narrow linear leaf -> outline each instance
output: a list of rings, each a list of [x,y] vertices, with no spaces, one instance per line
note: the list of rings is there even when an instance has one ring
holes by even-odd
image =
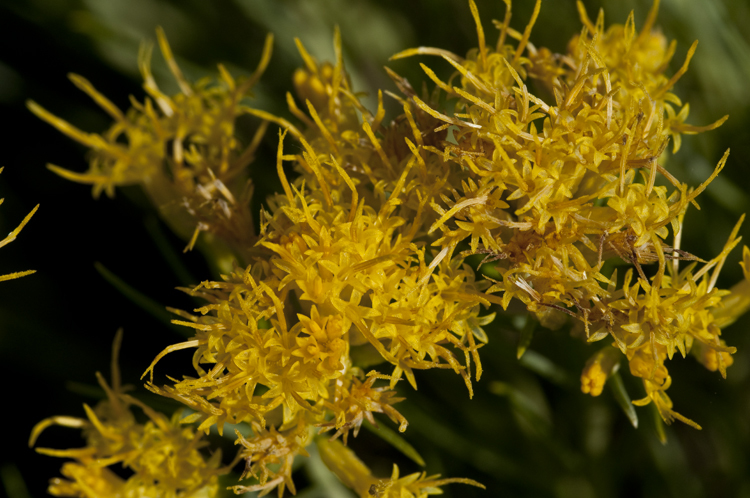
[[[447,424],[442,424],[432,413],[438,413],[434,410],[422,411],[414,403],[408,404],[399,405],[399,411],[411,422],[410,426],[415,431],[451,456],[462,460],[480,470],[487,473],[516,481],[522,481],[534,485],[533,476],[528,472],[512,458],[496,451],[480,446],[474,441],[467,439],[462,432]]]
[[[108,269],[100,262],[95,262],[94,265],[98,273],[109,283],[132,302],[142,309],[150,314],[157,319],[166,323],[170,323],[171,317],[166,308],[128,284],[123,280]]]
[[[172,329],[184,336],[192,335],[190,329],[173,325],[171,322],[172,317],[165,307],[128,284],[123,280],[109,270],[99,262],[95,262],[94,265],[96,270],[103,278],[120,292],[125,297],[149,314]]]
[[[296,495],[299,498],[353,498],[352,492],[342,484],[342,483],[336,476],[326,465],[320,457],[317,446],[313,444],[307,448],[311,458],[305,460],[305,469],[308,476],[313,485]]]
[[[668,439],[666,433],[665,429],[665,425],[658,410],[658,409],[654,403],[651,403],[652,413],[655,427],[658,438],[662,445],[666,445]]]
[[[195,285],[198,281],[191,273],[184,264],[180,255],[169,242],[158,220],[155,216],[147,216],[144,221],[144,226],[154,242],[159,252],[182,286],[189,287]]]
[[[562,387],[573,387],[575,384],[569,373],[546,357],[530,349],[520,358],[519,363],[521,365],[542,377]]]
[[[29,493],[22,475],[16,465],[12,463],[5,463],[0,468],[0,480],[2,484],[8,498],[31,498]]]
[[[363,427],[372,433],[379,437],[416,463],[424,468],[425,462],[419,453],[402,437],[397,433],[388,427],[382,424],[377,428],[367,421],[363,421]]]
[[[542,440],[549,439],[552,425],[551,412],[548,402],[535,380],[521,387],[498,381],[492,381],[489,386],[490,392],[508,399],[516,421],[523,432],[529,436]]]
[[[104,390],[99,386],[79,382],[69,381],[65,383],[66,390],[72,393],[97,400],[105,399],[107,396]]]
[[[532,316],[527,316],[526,321],[523,327],[520,332],[519,342],[517,350],[517,358],[521,359],[524,354],[527,350],[531,343],[536,326],[537,321],[530,317]]]
[[[611,390],[616,401],[630,421],[634,428],[638,429],[638,419],[637,414],[625,387],[621,376],[619,372],[615,372],[609,378],[608,383]]]

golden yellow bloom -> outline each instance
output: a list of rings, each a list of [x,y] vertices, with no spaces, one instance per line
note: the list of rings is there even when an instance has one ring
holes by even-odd
[[[200,450],[208,444],[193,429],[180,423],[181,409],[170,419],[136,399],[123,393],[117,361],[122,334],[119,330],[113,348],[112,371],[112,387],[97,372],[97,379],[108,397],[93,409],[84,403],[87,419],[64,416],[51,417],[38,423],[32,431],[29,445],[33,446],[42,432],[52,425],[80,428],[87,442],[85,447],[65,450],[37,448],[38,453],[75,460],[64,464],[61,471],[66,479],[55,478],[50,481],[49,491],[52,495],[86,498],[112,497],[129,498],[204,498],[215,496],[218,490],[218,476],[228,472],[230,468],[220,468],[221,452],[217,451],[207,460]],[[119,463],[134,472],[128,480],[118,476],[107,467]],[[138,406],[148,418],[145,424],[137,423],[130,406]]]
[[[602,392],[604,386],[608,377],[619,369],[619,364],[620,354],[616,349],[609,347],[605,347],[588,360],[581,376],[581,388],[582,392],[595,396],[599,396]]]
[[[334,436],[356,434],[364,420],[374,421],[372,413],[385,413],[405,431],[408,422],[395,408],[394,385],[404,377],[416,388],[415,369],[450,368],[463,377],[471,395],[471,361],[475,361],[476,380],[481,374],[477,341],[487,341],[483,328],[494,316],[479,317],[480,306],[491,304],[479,292],[488,285],[475,279],[474,271],[445,249],[435,254],[420,240],[437,217],[427,207],[437,191],[417,150],[393,143],[393,137],[408,131],[419,144],[422,136],[415,129],[423,113],[386,126],[381,123],[382,113],[366,114],[360,125],[356,113],[364,109],[351,91],[341,58],[339,32],[334,39],[338,62],[334,66],[318,65],[298,42],[306,67],[295,74],[295,86],[307,102],[305,115],[289,96],[290,109],[310,127],[302,132],[289,128],[303,149],[296,155],[284,154],[285,131],[280,137],[276,164],[284,192],[268,198],[269,211],[262,211],[259,237],[246,268],[237,268],[221,282],[205,282],[189,292],[210,302],[198,310],[201,316],[180,313],[186,320],[177,322],[197,329],[195,339],[166,348],[148,369],[147,374],[166,352],[195,347],[194,364],[199,377],[185,379],[172,386],[148,386],[152,391],[177,399],[197,411],[187,421],[200,420],[199,430],[207,430],[216,423],[221,433],[224,423],[251,422],[256,429],[253,436],[241,443],[247,448],[259,448],[277,440],[273,455],[303,455],[309,429],[335,430]],[[256,461],[249,451],[247,463],[262,482],[252,489],[267,491],[278,485],[291,488],[291,466],[281,462],[280,470],[270,472],[264,459]],[[372,370],[367,376],[351,359],[352,347],[393,365],[388,376]],[[284,174],[283,161],[293,161],[299,177],[290,182]],[[378,378],[390,381],[390,388],[374,386]]]
[[[401,95],[392,95],[404,112],[387,122],[380,92],[375,113],[364,108],[344,69],[340,32],[334,34],[335,63],[318,63],[297,40],[304,66],[292,76],[297,98],[287,93],[288,110],[303,124],[298,128],[280,117],[240,105],[269,62],[270,36],[257,71],[248,79],[235,81],[222,67],[220,81],[188,83],[181,75],[162,33],[158,32],[161,49],[182,91],[172,98],[159,92],[148,69],[148,55],[142,55],[141,67],[150,97],[124,115],[79,76],[72,79],[116,119],[104,136],[84,134],[32,103],[32,111],[95,151],[88,174],[57,171],[71,179],[93,184],[95,195],[123,184],[140,183],[179,234],[208,230],[230,245],[240,259],[216,281],[208,280],[186,291],[207,303],[191,312],[172,310],[195,336],[160,352],[145,372],[148,390],[184,403],[194,411],[179,422],[199,422],[197,432],[244,422],[252,427],[252,435],[236,434],[247,476],[259,482],[231,488],[237,493],[295,490],[291,464],[315,439],[323,459],[340,479],[362,496],[421,498],[454,481],[482,486],[468,479],[442,479],[422,473],[401,477],[396,466],[390,479],[378,479],[344,444],[379,412],[406,430],[408,422],[397,409],[396,385],[404,378],[416,390],[418,369],[449,368],[464,379],[470,397],[483,372],[478,349],[490,339],[484,329],[496,316],[482,309],[519,300],[545,327],[556,328],[575,318],[588,342],[612,341],[589,360],[581,377],[581,391],[597,396],[624,356],[632,375],[641,379],[647,396],[635,404],[654,403],[663,419],[698,425],[676,412],[666,392],[672,381],[664,362],[691,352],[708,368],[725,375],[735,349],[720,338],[722,328],[750,306],[750,249],[744,252],[745,281],[729,291],[716,288],[717,276],[730,251],[739,243],[740,219],[720,254],[707,262],[679,248],[684,213],[727,163],[728,150],[711,176],[694,190],[667,171],[663,155],[671,138],[677,151],[681,135],[719,127],[725,118],[703,128],[684,124],[690,108],[671,92],[695,52],[694,44],[682,68],[670,77],[666,73],[674,48],[654,29],[658,0],[639,34],[633,20],[605,29],[602,14],[594,25],[578,2],[584,32],[572,39],[563,55],[530,42],[541,0],[522,34],[510,28],[510,3],[495,46],[488,45],[474,0],[468,2],[477,26],[478,46],[463,57],[438,48],[408,49],[393,58],[430,55],[445,59],[457,72],[446,81],[421,64],[436,89],[418,94],[406,79],[388,70]],[[170,487],[187,496],[197,489],[214,489],[219,460],[204,461],[197,451],[199,437],[121,393],[117,379],[106,403],[83,419],[58,418],[40,423],[32,438],[51,422],[85,428],[90,447],[63,471],[71,480],[60,483],[59,493],[83,493],[86,485],[117,492],[129,484],[91,465],[92,455],[104,462],[125,461],[148,487],[164,469],[151,461],[148,434],[162,434],[173,448],[192,448]],[[247,209],[250,192],[247,170],[266,124],[249,145],[240,144],[234,133],[234,118],[245,113],[281,125],[275,167],[283,190],[266,198],[257,230]],[[155,366],[165,354],[192,348],[195,375],[159,387],[152,382]],[[494,266],[493,278],[484,278],[463,261],[476,253]],[[604,261],[616,257],[629,266],[623,275],[605,273]],[[134,423],[128,405],[140,406],[151,420],[144,427]],[[549,95],[533,95],[526,86],[530,79]],[[330,441],[315,436],[315,432],[333,431]],[[284,162],[291,163],[296,177],[287,177]],[[138,451],[125,443],[137,439]],[[680,270],[679,260],[692,262]]]
[[[255,241],[256,230],[249,209],[252,185],[248,177],[248,167],[253,161],[267,124],[262,124],[249,144],[243,144],[235,135],[235,119],[251,111],[240,100],[252,94],[252,88],[260,78],[270,60],[273,37],[268,36],[258,68],[248,77],[235,80],[221,65],[218,80],[204,79],[193,84],[185,79],[175,61],[163,31],[159,28],[156,33],[162,53],[182,92],[170,98],[159,89],[150,71],[151,47],[144,47],[138,57],[147,97],[142,104],[131,98],[133,106],[125,114],[81,76],[71,73],[70,79],[116,121],[103,135],[84,132],[55,116],[33,101],[27,103],[31,111],[73,139],[91,148],[90,166],[86,173],[76,173],[50,164],[50,169],[69,180],[93,185],[93,193],[96,198],[104,191],[111,198],[117,186],[138,184],[143,188],[167,223],[182,237],[190,240],[188,247],[192,247],[200,231],[210,231],[228,243],[242,257]]]
[[[477,26],[479,46],[464,58],[433,48],[412,49],[393,56],[439,55],[457,70],[447,84],[423,64],[424,73],[449,97],[457,99],[452,117],[413,95],[412,100],[419,109],[443,123],[432,131],[454,126],[455,145],[445,140],[437,147],[423,147],[426,162],[436,155],[430,165],[460,176],[449,182],[453,189],[430,200],[430,206],[439,216],[429,231],[441,230],[443,236],[432,244],[450,252],[459,243],[469,243],[469,253],[485,254],[502,278],[487,289],[484,298],[506,308],[513,298],[521,300],[546,327],[559,327],[566,314],[583,321],[586,338],[591,342],[610,337],[631,362],[631,374],[641,377],[667,422],[675,418],[665,394],[668,376],[663,362],[678,350],[685,356],[695,340],[709,350],[695,349],[703,363],[724,373],[733,349],[723,344],[712,311],[723,314],[720,324],[732,319],[721,309],[730,292],[713,288],[727,254],[739,242],[737,225],[722,253],[699,269],[678,270],[677,261],[700,259],[665,242],[671,231],[676,241],[686,209],[726,165],[726,153],[711,176],[692,192],[659,162],[671,136],[678,150],[680,134],[710,130],[722,124],[726,117],[704,128],[684,124],[688,110],[670,90],[686,69],[696,47],[692,47],[682,68],[672,78],[664,74],[675,47],[653,28],[659,1],[655,3],[640,34],[635,29],[632,13],[626,24],[605,28],[602,14],[593,25],[579,1],[578,6],[585,31],[571,40],[567,53],[557,56],[528,42],[540,5],[539,1],[523,34],[510,30],[510,11],[501,25],[497,47],[487,46],[475,4],[469,1]],[[582,376],[582,391],[597,395],[618,359],[609,351],[589,362]],[[622,284],[600,273],[604,259],[615,255],[631,265]],[[528,92],[526,78],[535,79],[553,95],[554,103]],[[650,278],[644,265],[659,264]],[[670,186],[655,185],[660,174]],[[515,47],[504,42],[511,36],[519,41]],[[638,280],[631,286],[635,269]]]
[[[259,480],[259,484],[251,486],[238,485],[231,488],[238,494],[255,491],[260,491],[264,494],[277,487],[279,497],[283,496],[284,488],[288,487],[292,494],[296,494],[296,489],[291,478],[292,464],[296,455],[310,456],[305,450],[311,439],[310,428],[301,421],[295,428],[282,434],[273,427],[269,430],[257,423],[252,424],[255,436],[250,440],[246,439],[237,431],[237,439],[235,443],[244,447],[240,455],[246,462],[245,470],[240,479],[252,476]]]
[[[698,360],[702,364],[709,370],[714,372],[719,371],[726,377],[726,369],[734,363],[734,359],[730,354],[733,348],[728,348],[724,340],[719,340],[717,345],[722,349],[718,350],[710,345],[705,345],[700,342],[694,342],[691,352]]]

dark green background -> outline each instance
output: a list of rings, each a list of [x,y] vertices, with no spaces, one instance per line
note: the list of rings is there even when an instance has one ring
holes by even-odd
[[[96,403],[94,371],[108,372],[111,342],[118,327],[126,329],[121,360],[124,380],[140,387],[139,375],[161,349],[182,337],[127,300],[94,270],[96,260],[159,303],[190,310],[194,303],[173,288],[180,283],[160,253],[145,224],[158,225],[178,253],[183,244],[160,226],[136,189],[119,189],[116,199],[92,200],[89,188],[62,180],[44,167],[49,162],[77,171],[85,170],[85,150],[27,112],[23,102],[30,98],[86,131],[103,131],[109,118],[66,79],[68,71],[82,74],[121,108],[128,108],[128,94],[143,99],[135,57],[142,39],[153,39],[155,26],[163,25],[183,71],[192,79],[214,73],[216,63],[224,62],[234,75],[254,69],[267,31],[276,34],[273,59],[257,91],[256,107],[286,115],[284,100],[293,70],[301,63],[292,40],[297,35],[318,59],[331,59],[333,25],[341,25],[346,63],[357,89],[372,93],[378,88],[396,90],[381,68],[386,64],[418,87],[424,79],[415,59],[387,63],[388,55],[412,46],[437,46],[462,54],[477,43],[467,2],[450,0],[323,1],[1,0],[0,5],[0,166],[6,167],[0,178],[0,234],[9,232],[37,202],[42,207],[17,240],[0,251],[0,274],[34,268],[36,275],[0,284],[0,368],[2,383],[2,481],[10,498],[45,495],[46,481],[57,474],[62,461],[36,454],[25,445],[32,426],[44,417],[60,414],[83,416],[81,402]],[[577,380],[585,360],[595,350],[561,332],[537,331],[531,349],[558,367],[556,378],[540,375],[514,358],[518,333],[511,317],[501,317],[489,328],[490,344],[481,351],[486,371],[471,402],[459,377],[448,371],[419,374],[419,392],[402,387],[409,400],[398,406],[412,423],[404,436],[425,456],[429,473],[469,477],[487,484],[487,493],[458,485],[446,487],[446,496],[655,497],[750,497],[750,342],[747,317],[727,329],[724,338],[739,349],[726,381],[693,361],[676,358],[668,364],[674,383],[669,392],[677,410],[705,427],[700,432],[678,423],[668,429],[669,443],[663,447],[656,438],[650,408],[639,408],[640,428],[633,430],[608,391],[596,400],[580,393]],[[675,175],[695,186],[707,177],[726,148],[733,148],[726,169],[699,200],[703,210],[688,211],[682,248],[707,259],[719,252],[739,215],[747,211],[750,168],[750,37],[741,30],[750,23],[750,7],[745,1],[663,0],[658,24],[679,43],[672,70],[680,66],[693,39],[701,40],[689,72],[677,85],[676,93],[691,105],[690,123],[703,125],[730,113],[730,119],[720,130],[684,139],[682,150],[667,165]],[[568,39],[580,29],[574,2],[547,0],[531,37],[534,44],[562,52]],[[365,432],[351,445],[384,477],[395,458],[404,474],[418,469]],[[276,128],[272,125],[253,173],[260,193],[275,189]],[[610,22],[623,22],[632,8],[639,28],[650,6],[649,1],[586,1],[591,18],[603,3]],[[41,437],[41,446],[73,447],[81,444],[77,431],[55,427]],[[497,39],[489,20],[505,15],[501,1],[477,1],[489,41]],[[189,374],[189,352],[164,359],[158,373]],[[727,287],[741,279],[738,247],[726,263],[719,285]],[[182,258],[197,281],[213,277],[197,251]],[[534,2],[517,0],[512,25],[522,31]],[[175,90],[159,55],[154,57],[155,74],[164,88]],[[642,397],[642,388],[624,371],[625,382],[633,398]],[[449,65],[437,59],[423,60],[440,74],[449,75]],[[491,393],[494,381],[509,386],[509,397]],[[301,489],[307,479],[303,470],[294,476]],[[241,125],[250,130],[257,124],[249,120]]]

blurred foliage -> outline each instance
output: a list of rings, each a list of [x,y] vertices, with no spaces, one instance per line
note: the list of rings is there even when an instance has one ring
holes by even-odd
[[[355,88],[374,95],[378,88],[395,89],[381,67],[386,64],[418,86],[426,79],[413,61],[386,61],[392,53],[414,46],[437,46],[461,54],[476,45],[476,31],[466,2],[454,0],[364,1],[326,0],[182,0],[3,0],[0,4],[0,103],[3,121],[0,193],[7,199],[0,213],[0,234],[12,230],[37,202],[42,207],[15,243],[3,249],[0,274],[33,267],[37,274],[0,286],[0,368],[10,390],[3,402],[4,440],[0,476],[8,497],[44,496],[47,479],[58,474],[59,462],[34,453],[26,444],[32,425],[42,418],[61,413],[81,413],[81,403],[97,396],[93,371],[107,371],[111,341],[118,326],[126,329],[121,358],[124,381],[134,384],[156,353],[181,336],[126,298],[95,269],[95,261],[146,298],[165,305],[191,309],[191,299],[173,289],[187,278],[207,279],[211,274],[198,252],[179,256],[183,266],[173,265],[184,244],[150,216],[146,201],[135,190],[123,189],[117,199],[93,202],[86,187],[70,184],[43,168],[46,161],[82,171],[83,149],[28,113],[23,102],[29,97],[85,130],[101,131],[109,121],[65,78],[68,71],[83,75],[121,107],[128,107],[128,95],[142,96],[136,60],[139,43],[153,38],[156,25],[164,27],[181,67],[190,79],[214,73],[220,61],[234,74],[248,74],[256,64],[267,31],[276,34],[273,59],[256,92],[256,106],[287,117],[284,99],[293,71],[301,62],[292,39],[299,36],[318,60],[332,59],[333,26],[342,28],[345,61]],[[660,422],[650,407],[636,408],[641,425],[635,430],[608,389],[599,399],[581,394],[577,379],[591,348],[564,333],[538,329],[521,362],[515,356],[524,315],[501,314],[489,331],[490,342],[482,351],[486,371],[470,402],[461,379],[450,372],[432,371],[419,376],[419,390],[398,407],[411,423],[404,437],[425,459],[428,473],[468,477],[486,484],[488,492],[466,487],[446,490],[446,496],[655,497],[750,496],[750,340],[747,315],[725,331],[725,339],[739,349],[726,380],[677,358],[669,364],[673,376],[681,380],[669,392],[682,411],[705,427],[701,432],[680,424],[664,428],[669,443],[659,443]],[[733,149],[726,168],[702,198],[700,211],[691,208],[686,218],[683,248],[708,260],[720,251],[737,218],[750,207],[748,174],[750,165],[750,35],[741,28],[750,24],[750,3],[731,0],[663,0],[657,24],[678,43],[673,70],[680,66],[692,41],[700,40],[698,52],[675,92],[692,104],[691,122],[705,125],[728,113],[731,118],[719,130],[687,138],[669,168],[694,186],[707,178],[726,147]],[[534,43],[558,50],[581,28],[573,2],[545,2],[533,36]],[[390,474],[389,463],[395,460],[405,473],[419,470],[417,465],[366,430],[350,443],[377,473]],[[323,467],[312,463],[298,477],[299,496],[350,496]],[[275,132],[269,133],[255,164],[256,213],[264,194],[281,188],[274,173]],[[602,6],[609,22],[623,22],[631,9],[640,27],[650,6],[650,1],[586,0],[591,17]],[[728,258],[719,284],[726,288],[741,278],[739,249]],[[503,17],[503,2],[477,0],[488,33],[493,32],[488,20]],[[162,58],[154,57],[154,74],[167,93],[174,90]],[[513,27],[523,28],[534,2],[515,2]],[[76,447],[78,437],[59,430],[45,446]],[[188,355],[173,354],[163,371],[184,371]],[[641,397],[641,386],[625,373],[622,381],[634,398]],[[139,389],[135,391],[158,407],[160,402]],[[740,231],[749,242],[750,223]]]

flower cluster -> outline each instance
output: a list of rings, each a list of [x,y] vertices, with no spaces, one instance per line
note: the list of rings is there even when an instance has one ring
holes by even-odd
[[[235,123],[237,118],[246,113],[241,99],[252,95],[252,89],[268,65],[271,56],[273,36],[267,37],[262,56],[256,71],[246,78],[235,79],[221,66],[218,80],[203,79],[194,84],[187,81],[175,61],[163,31],[157,28],[157,36],[162,53],[182,92],[172,97],[162,93],[150,71],[151,46],[144,46],[139,55],[139,65],[144,81],[143,87],[149,97],[141,103],[131,98],[133,106],[125,114],[82,76],[71,74],[70,79],[114,119],[114,124],[103,134],[86,133],[52,114],[33,101],[27,103],[30,110],[68,136],[91,149],[90,167],[86,173],[77,173],[49,164],[51,170],[69,180],[92,185],[95,198],[103,192],[112,197],[117,186],[140,185],[175,232],[189,241],[188,248],[192,248],[200,232],[206,231],[218,236],[234,251],[242,255],[255,243],[253,219],[248,206],[252,193],[252,184],[248,177],[248,167],[252,162],[267,126],[266,121],[262,124],[249,144],[242,144],[236,136]]]
[[[570,41],[566,54],[554,54],[529,42],[529,35],[541,5],[539,1],[524,34],[513,31],[505,18],[496,48],[487,47],[476,7],[471,3],[479,37],[479,47],[463,58],[432,48],[410,49],[394,56],[438,55],[455,67],[457,84],[445,83],[423,64],[424,71],[447,96],[456,99],[452,117],[416,97],[412,99],[419,109],[454,128],[454,143],[443,142],[441,149],[422,148],[431,153],[430,170],[440,167],[455,174],[454,187],[430,205],[441,217],[429,229],[443,234],[433,245],[449,249],[468,239],[471,254],[482,253],[501,276],[483,296],[507,309],[512,299],[519,299],[546,327],[559,328],[566,314],[578,318],[589,343],[609,338],[629,361],[631,374],[643,379],[647,398],[636,404],[654,402],[667,424],[676,418],[698,426],[674,411],[665,391],[672,382],[663,363],[678,349],[683,356],[691,349],[705,366],[724,374],[735,349],[724,345],[713,312],[725,314],[730,322],[748,307],[726,307],[728,295],[748,297],[746,282],[732,292],[715,289],[718,272],[730,250],[737,245],[740,220],[720,255],[707,262],[678,248],[686,209],[725,166],[728,150],[711,176],[695,190],[678,180],[666,170],[663,154],[671,137],[679,150],[681,135],[718,128],[727,117],[702,127],[685,124],[689,109],[670,90],[685,71],[697,45],[693,44],[681,69],[670,78],[664,74],[674,50],[661,33],[652,29],[659,5],[656,0],[640,33],[636,32],[632,13],[626,23],[605,29],[603,12],[593,24],[578,1],[584,31]],[[582,374],[582,390],[598,396],[607,377],[620,363],[609,351],[596,354]],[[632,266],[623,276],[602,274],[604,261],[613,256]],[[528,91],[527,80],[551,94],[554,104]],[[697,262],[680,272],[679,260]],[[503,44],[508,37],[519,40],[515,46]],[[651,273],[648,264],[658,265]]]
[[[269,63],[270,36],[256,72],[237,82],[220,66],[221,80],[188,83],[177,66],[162,32],[158,32],[160,47],[182,91],[172,98],[160,93],[148,69],[148,51],[143,52],[141,68],[149,97],[124,114],[79,76],[71,78],[116,120],[103,136],[84,133],[32,103],[31,110],[93,151],[90,171],[82,175],[52,167],[57,173],[111,194],[115,186],[138,183],[148,192],[164,219],[193,245],[202,230],[213,234],[207,243],[229,248],[237,258],[231,272],[185,291],[207,303],[192,312],[173,310],[195,336],[163,350],[146,370],[148,390],[181,402],[192,410],[180,423],[198,423],[197,433],[245,422],[252,434],[235,433],[250,484],[233,486],[235,492],[293,491],[292,462],[313,440],[330,470],[362,496],[423,497],[452,482],[480,485],[468,479],[440,479],[417,474],[379,479],[343,444],[377,413],[386,415],[404,431],[409,423],[395,407],[399,380],[417,386],[416,370],[449,369],[461,376],[471,397],[482,372],[479,350],[489,338],[483,327],[516,299],[546,327],[556,329],[572,317],[574,330],[588,342],[613,341],[591,357],[582,374],[582,391],[597,396],[624,356],[633,375],[643,380],[646,397],[634,404],[654,403],[667,424],[675,419],[699,426],[673,410],[666,391],[672,382],[664,363],[676,353],[693,353],[706,367],[725,375],[735,350],[720,338],[721,330],[750,306],[750,250],[744,249],[745,280],[729,291],[716,288],[717,276],[729,252],[739,243],[739,222],[720,254],[708,262],[679,248],[683,216],[725,165],[726,153],[709,179],[693,190],[667,171],[664,154],[671,138],[676,153],[682,136],[719,127],[727,117],[705,127],[686,124],[689,108],[671,91],[695,52],[694,44],[682,68],[670,77],[666,73],[674,48],[654,27],[659,0],[638,33],[631,15],[626,23],[605,29],[603,13],[594,24],[578,2],[583,29],[560,55],[533,45],[529,38],[541,5],[539,0],[523,33],[510,28],[510,3],[495,46],[488,46],[475,2],[468,0],[477,27],[478,47],[462,57],[442,49],[421,47],[396,54],[394,59],[424,55],[439,56],[456,70],[446,81],[424,64],[420,65],[435,87],[418,94],[406,79],[388,70],[401,95],[390,93],[404,112],[386,122],[382,91],[374,114],[361,103],[346,73],[339,30],[334,34],[335,62],[320,63],[296,40],[304,65],[292,76],[296,95],[287,94],[288,109],[301,125],[240,103]],[[177,429],[142,404],[101,382],[109,396],[101,415],[87,408],[89,420],[59,418],[45,422],[86,428],[89,446],[85,453],[55,453],[76,458],[66,473],[75,480],[52,486],[56,493],[77,496],[90,458],[128,462],[146,487],[158,481],[145,455],[122,445],[157,430],[173,435]],[[275,168],[284,191],[268,196],[256,231],[249,212],[250,164],[268,122],[280,124]],[[154,367],[165,354],[191,348],[196,375],[160,387],[153,382]],[[192,453],[173,488],[184,494],[216,483],[196,480],[198,464],[205,465],[204,480],[221,473],[215,455],[207,463]],[[244,144],[235,136],[234,119],[244,113],[264,120],[252,142]],[[128,405],[138,404],[151,419],[145,428],[128,421]],[[605,270],[605,262],[618,260],[630,268],[623,272]],[[483,257],[481,273],[464,262],[471,254]],[[187,429],[178,436],[194,442],[199,438]],[[106,475],[95,482],[114,486]],[[331,440],[315,435],[332,431]],[[680,259],[692,262],[680,270]]]
[[[471,393],[470,366],[473,357],[477,379],[481,373],[477,340],[487,340],[481,326],[492,319],[479,316],[480,304],[490,304],[478,292],[487,286],[475,280],[474,270],[443,253],[434,255],[416,241],[426,233],[426,221],[436,218],[425,206],[436,195],[417,149],[409,149],[386,136],[401,133],[405,122],[385,127],[379,118],[365,113],[364,124],[358,123],[356,111],[365,111],[349,87],[341,59],[341,43],[337,32],[335,44],[339,59],[335,65],[318,65],[299,44],[306,66],[294,76],[299,95],[315,98],[321,111],[307,99],[308,116],[294,106],[293,112],[309,125],[304,131],[289,130],[302,145],[301,155],[284,154],[285,132],[279,138],[277,165],[284,192],[268,198],[269,209],[262,212],[258,251],[247,268],[238,268],[221,282],[204,282],[189,292],[210,302],[179,323],[196,328],[194,339],[166,349],[147,370],[148,374],[162,355],[177,349],[195,348],[194,365],[199,375],[162,388],[149,383],[150,390],[187,403],[196,412],[189,420],[199,420],[204,431],[216,424],[221,433],[224,423],[252,422],[254,438],[242,441],[250,474],[259,478],[259,485],[237,488],[242,491],[290,487],[291,457],[303,451],[312,427],[335,431],[334,437],[358,432],[364,420],[374,422],[373,413],[385,413],[404,431],[408,422],[392,405],[399,400],[392,389],[403,376],[416,388],[415,369],[449,368],[462,375]],[[352,361],[355,356],[372,356],[393,366],[387,375],[374,370],[364,375],[364,365]],[[284,170],[284,161],[293,161],[299,176],[290,183]],[[378,379],[389,380],[389,387],[374,387]],[[273,458],[258,458],[258,448]],[[282,464],[271,470],[267,462]],[[413,134],[417,124],[406,129]]]
[[[113,345],[112,374],[112,387],[97,372],[97,378],[107,397],[93,408],[84,404],[87,419],[64,416],[55,416],[39,422],[33,429],[29,443],[32,447],[42,432],[49,427],[55,425],[81,429],[87,443],[85,447],[63,450],[44,448],[36,448],[40,454],[74,459],[64,464],[61,471],[65,478],[52,478],[49,489],[51,495],[82,498],[105,497],[136,498],[140,497],[169,498],[199,498],[216,495],[218,488],[218,476],[228,472],[229,468],[221,468],[221,451],[216,452],[206,460],[200,450],[209,443],[201,440],[202,434],[180,423],[181,410],[170,419],[135,398],[124,393],[125,387],[121,386],[117,358],[122,336],[120,329]],[[108,468],[119,463],[134,473],[130,478],[124,479]],[[139,407],[149,419],[143,424],[137,422],[131,406]]]

